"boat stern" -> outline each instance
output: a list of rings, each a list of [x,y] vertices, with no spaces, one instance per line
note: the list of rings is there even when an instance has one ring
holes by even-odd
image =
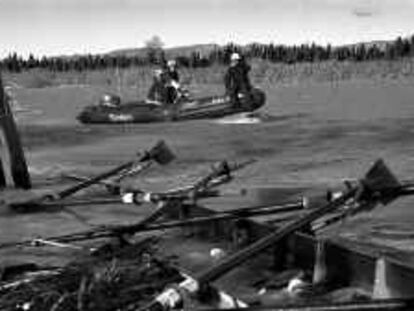
[[[254,88],[251,93],[251,100],[249,104],[250,104],[250,110],[253,111],[257,110],[265,105],[266,100],[266,96],[264,92],[260,89],[258,88]]]
[[[90,123],[91,121],[91,112],[89,108],[87,107],[79,113],[76,117],[77,120],[82,123]]]

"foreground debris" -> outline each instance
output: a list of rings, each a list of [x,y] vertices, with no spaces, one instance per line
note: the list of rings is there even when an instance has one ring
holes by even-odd
[[[232,180],[231,172],[232,173],[254,163],[254,159],[239,163],[229,163],[225,161],[220,162],[217,166],[213,166],[210,173],[196,181],[193,185],[186,187],[175,189],[162,193],[147,193],[140,190],[134,192],[123,194],[123,202],[128,203],[142,204],[146,202],[158,204],[153,213],[148,215],[136,223],[126,225],[110,226],[104,226],[86,231],[64,235],[44,238],[37,238],[16,242],[12,242],[0,243],[0,249],[18,246],[33,246],[45,244],[60,243],[61,247],[65,243],[77,241],[114,237],[118,238],[123,241],[125,235],[130,235],[138,232],[162,229],[159,227],[154,228],[148,227],[154,222],[166,214],[175,206],[181,206],[184,202],[188,202],[192,205],[196,204],[198,199],[218,195],[213,189]],[[281,208],[286,210],[303,208],[305,204],[301,203],[286,206]],[[238,210],[233,212],[233,218],[242,216],[247,217],[247,210]],[[265,210],[270,206],[263,206],[265,207],[252,208],[261,214],[265,214],[270,212]],[[181,225],[171,225],[166,227],[176,227]],[[202,222],[209,221],[209,219],[200,221]],[[159,226],[164,224],[158,223]],[[114,202],[110,199],[109,202]],[[105,201],[99,202],[104,203]]]
[[[179,285],[180,288],[193,295],[200,291],[200,289],[222,277],[230,271],[235,269],[245,262],[271,246],[281,242],[285,238],[296,231],[305,229],[309,227],[311,223],[345,205],[346,209],[342,213],[344,217],[347,215],[353,215],[361,211],[371,210],[379,203],[388,204],[401,195],[408,195],[414,193],[412,185],[401,185],[386,166],[382,160],[378,160],[358,183],[356,186],[349,185],[348,189],[330,202],[297,219],[292,221],[254,242],[254,243],[243,248],[231,255],[226,257],[218,264],[208,268],[193,277],[188,278]],[[157,296],[151,303],[139,310],[165,310],[176,307],[183,299],[182,294],[174,286],[166,289],[163,293]],[[222,305],[228,307],[237,307],[237,305],[229,305],[223,300]]]
[[[347,183],[344,191],[328,195],[327,200],[317,206],[309,206],[302,201],[280,206],[260,206],[216,212],[199,205],[199,199],[217,195],[215,188],[232,180],[232,172],[247,165],[222,162],[207,175],[190,186],[161,193],[150,193],[139,190],[123,194],[123,201],[139,205],[145,202],[156,204],[154,211],[138,222],[119,226],[109,226],[67,235],[4,244],[0,247],[23,246],[33,246],[33,241],[43,245],[62,247],[77,247],[69,243],[101,238],[116,238],[118,245],[127,245],[124,249],[127,258],[136,258],[132,263],[115,254],[109,255],[100,248],[88,251],[93,255],[104,254],[106,259],[102,261],[84,258],[89,268],[79,269],[73,291],[67,298],[61,290],[53,287],[60,275],[64,280],[70,277],[62,274],[49,275],[45,282],[59,294],[52,304],[46,306],[51,310],[71,310],[73,304],[80,310],[103,310],[111,304],[112,310],[167,310],[181,308],[197,309],[199,305],[220,309],[272,306],[273,310],[306,310],[306,303],[323,310],[408,310],[412,305],[414,278],[413,269],[373,254],[366,254],[318,239],[317,233],[332,224],[364,211],[371,211],[379,204],[388,205],[400,196],[414,194],[414,184],[401,183],[391,172],[382,160],[378,160],[359,181]],[[146,262],[146,268],[154,266],[143,259],[149,257],[155,262],[161,262],[165,269],[154,274],[158,277],[149,279],[141,275],[136,279],[110,285],[105,297],[112,301],[102,306],[94,302],[87,305],[84,301],[89,301],[102,294],[87,290],[97,288],[95,275],[116,275],[127,280],[143,269],[141,265]],[[160,236],[157,254],[142,247],[145,251],[132,256],[131,247],[135,247],[133,236],[142,235],[146,231],[156,231]],[[287,217],[282,216],[276,226],[250,219],[259,215],[282,214],[286,212],[295,213]],[[15,304],[9,308],[28,308],[28,296],[44,297],[43,293],[49,293],[47,288],[25,296],[23,304]],[[220,289],[214,285],[227,277],[233,278],[230,286]],[[14,283],[3,285],[3,292],[10,294]],[[136,271],[124,276],[122,267],[132,267]],[[18,284],[23,291],[32,282]],[[12,294],[11,298],[4,294],[4,301],[17,298]],[[72,271],[70,265],[58,271]],[[119,300],[125,292],[129,293],[127,298]],[[267,276],[262,280],[256,280],[262,274]],[[238,292],[251,295],[239,297]],[[116,263],[120,273],[114,273]],[[398,298],[399,300],[384,300],[383,298]],[[164,259],[173,256],[174,262]],[[137,287],[144,292],[133,292]],[[174,271],[171,275],[164,271]]]
[[[90,310],[127,310],[140,305],[137,301],[146,301],[168,284],[182,280],[182,276],[165,260],[163,261],[156,259],[153,255],[156,250],[156,238],[146,238],[138,243],[118,249],[111,249],[104,247],[96,251],[92,257],[73,262],[62,268],[26,273],[24,278],[14,282],[10,280],[7,285],[0,286],[0,309],[5,311],[30,310],[52,310],[56,311],[63,310],[67,311]]]

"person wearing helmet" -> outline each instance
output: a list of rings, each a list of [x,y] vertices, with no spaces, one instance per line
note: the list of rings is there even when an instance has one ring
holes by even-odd
[[[155,103],[161,105],[165,104],[166,98],[166,92],[163,79],[163,70],[161,69],[155,69],[153,73],[153,82],[148,92],[147,98],[147,102]]]
[[[167,104],[173,104],[176,102],[177,98],[179,95],[181,90],[180,87],[179,78],[179,74],[177,70],[177,65],[175,60],[168,60],[164,69],[163,74],[163,79],[166,91],[166,100]]]
[[[102,106],[114,108],[119,108],[119,107],[121,103],[121,99],[118,95],[106,93],[100,99],[100,105]]]
[[[249,95],[252,87],[251,86],[250,80],[248,75],[251,68],[240,55],[239,53],[232,53],[230,57],[230,65],[225,75],[224,80],[225,84],[226,92],[230,97],[232,102],[236,108],[240,108],[241,104],[240,101],[240,97]]]
[[[164,74],[166,79],[174,82],[178,84],[179,84],[179,74],[177,70],[177,65],[175,60],[168,60],[165,69]]]

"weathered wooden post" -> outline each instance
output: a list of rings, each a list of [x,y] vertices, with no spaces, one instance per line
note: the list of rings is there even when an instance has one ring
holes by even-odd
[[[13,185],[17,188],[27,189],[31,189],[31,182],[24,154],[15,122],[13,117],[11,108],[9,104],[9,97],[4,91],[2,80],[0,75],[0,153],[1,157],[0,174],[0,186],[4,187],[8,185]]]

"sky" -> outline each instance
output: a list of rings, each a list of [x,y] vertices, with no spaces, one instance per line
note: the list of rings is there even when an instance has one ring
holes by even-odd
[[[32,52],[35,56],[90,53],[102,53],[118,49],[141,47],[154,35],[160,36],[166,47],[179,46],[203,43],[213,43],[224,44],[230,42],[244,44],[254,42],[282,44],[292,44],[311,43],[340,45],[365,41],[394,39],[398,36],[410,36],[414,34],[414,0],[0,0],[0,58],[14,51],[25,56]]]

